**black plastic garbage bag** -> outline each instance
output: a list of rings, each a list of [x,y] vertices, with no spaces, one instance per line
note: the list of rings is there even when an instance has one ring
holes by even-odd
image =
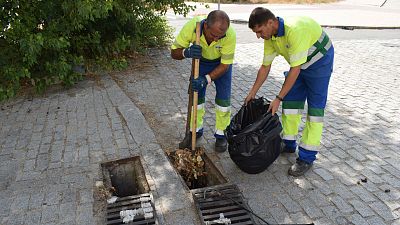
[[[230,124],[226,130],[226,134],[229,145],[228,150],[231,158],[238,167],[243,171],[250,174],[255,174],[263,171],[276,160],[280,153],[281,139],[280,135],[282,128],[279,118],[275,113],[274,117],[270,112],[267,113],[269,105],[269,101],[263,98],[259,98],[251,101],[247,105],[242,107],[232,119]]]

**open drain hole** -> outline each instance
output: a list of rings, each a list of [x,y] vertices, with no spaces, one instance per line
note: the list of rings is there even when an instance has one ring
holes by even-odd
[[[227,183],[227,181],[216,167],[212,162],[205,152],[203,148],[198,147],[194,153],[190,150],[181,150],[181,149],[171,152],[167,153],[170,160],[174,167],[180,175],[189,189],[205,188],[206,187]]]
[[[141,194],[148,193],[150,189],[145,176],[144,170],[141,164],[139,157],[133,157],[105,163],[102,164],[103,173],[105,180],[105,184],[113,190],[115,196],[119,197],[123,197]]]
[[[156,224],[156,215],[153,198],[150,192],[150,189],[139,157],[133,157],[105,163],[101,164],[106,189],[111,191],[113,196],[113,197],[107,200],[114,199],[114,200],[107,203],[105,219],[105,224],[110,225],[135,224]]]

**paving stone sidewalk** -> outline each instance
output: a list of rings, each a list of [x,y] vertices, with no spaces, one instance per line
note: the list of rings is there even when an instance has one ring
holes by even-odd
[[[400,40],[365,40],[335,41],[335,66],[330,88],[321,153],[312,171],[302,178],[287,177],[287,169],[295,160],[295,156],[283,155],[266,171],[257,175],[249,175],[240,171],[230,159],[228,153],[218,154],[213,153],[214,102],[215,88],[211,87],[207,94],[205,125],[205,138],[201,141],[217,166],[230,181],[239,185],[253,210],[270,223],[298,223],[313,222],[317,224],[387,224],[396,225],[400,223],[400,154],[398,150],[400,146],[400,118],[399,90],[400,81],[397,76],[400,72]],[[146,60],[140,62],[130,70],[115,76],[123,90],[141,110],[155,132],[158,141],[164,150],[173,150],[184,135],[184,129],[187,99],[187,82],[190,69],[190,60],[176,61],[171,59],[167,48],[151,51]],[[252,43],[250,44],[238,44],[234,67],[232,100],[233,112],[237,112],[253,83],[262,58],[262,43]],[[288,67],[281,57],[275,62],[267,84],[261,88],[259,95],[271,98],[279,91],[284,78],[282,72]]]
[[[97,199],[95,183],[103,180],[100,163],[135,156],[140,156],[155,202],[159,224],[198,224],[189,196],[156,140],[153,133],[142,114],[109,76],[105,75],[94,80],[86,80],[69,90],[55,88],[43,97],[23,97],[0,104],[0,225],[33,225],[44,224],[49,225],[58,224],[62,225],[104,224],[105,199]]]
[[[147,177],[155,196],[159,219],[161,224],[199,224],[188,194],[162,151],[175,149],[179,140],[183,138],[187,98],[186,89],[190,66],[190,60],[178,61],[171,60],[167,49],[155,49],[146,58],[136,61],[130,69],[110,76],[106,75],[97,80],[87,80],[68,90],[54,89],[42,97],[24,97],[0,104],[0,224],[102,224],[101,210],[95,198],[95,181],[102,179],[100,162],[140,155],[143,161]],[[377,224],[400,225],[400,127],[400,94],[398,73],[400,75],[400,39],[390,40],[335,41],[336,58],[327,109],[322,151],[312,171],[303,177],[294,179],[286,174],[289,165],[294,162],[295,156],[283,155],[266,171],[257,175],[249,175],[242,172],[233,164],[227,153],[217,154],[213,152],[213,129],[214,125],[213,106],[214,87],[210,88],[206,105],[205,138],[199,142],[205,146],[211,158],[229,181],[238,184],[253,211],[271,223],[360,224]],[[232,104],[234,113],[238,110],[254,80],[262,54],[262,43],[238,44],[234,70]],[[264,85],[259,94],[268,97],[275,96],[283,81],[282,71],[287,67],[282,59],[274,64],[268,83]],[[366,183],[360,181],[367,178]]]

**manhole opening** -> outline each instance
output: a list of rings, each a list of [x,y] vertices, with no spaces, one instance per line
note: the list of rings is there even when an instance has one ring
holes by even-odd
[[[137,157],[128,158],[110,162],[104,163],[102,165],[103,174],[105,181],[106,187],[111,187],[114,196],[123,197],[148,193],[150,189],[145,176],[144,170],[140,161],[140,157],[136,156]]]
[[[205,152],[203,148],[197,147],[195,153],[188,149],[184,150],[180,149],[172,152],[168,152],[168,156],[171,162],[184,181],[187,186],[190,190],[200,188],[208,187],[222,184],[227,183],[227,181],[213,163]]]
[[[196,207],[199,215],[203,224],[248,224],[246,225],[256,224],[252,216],[246,209],[250,209],[244,199],[237,185],[230,185],[220,185],[212,187],[206,188],[202,188],[191,190]]]

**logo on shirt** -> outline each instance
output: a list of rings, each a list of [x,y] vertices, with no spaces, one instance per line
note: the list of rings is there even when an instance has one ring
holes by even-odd
[[[222,46],[218,45],[216,45],[215,48],[220,49],[218,50],[222,49]]]

